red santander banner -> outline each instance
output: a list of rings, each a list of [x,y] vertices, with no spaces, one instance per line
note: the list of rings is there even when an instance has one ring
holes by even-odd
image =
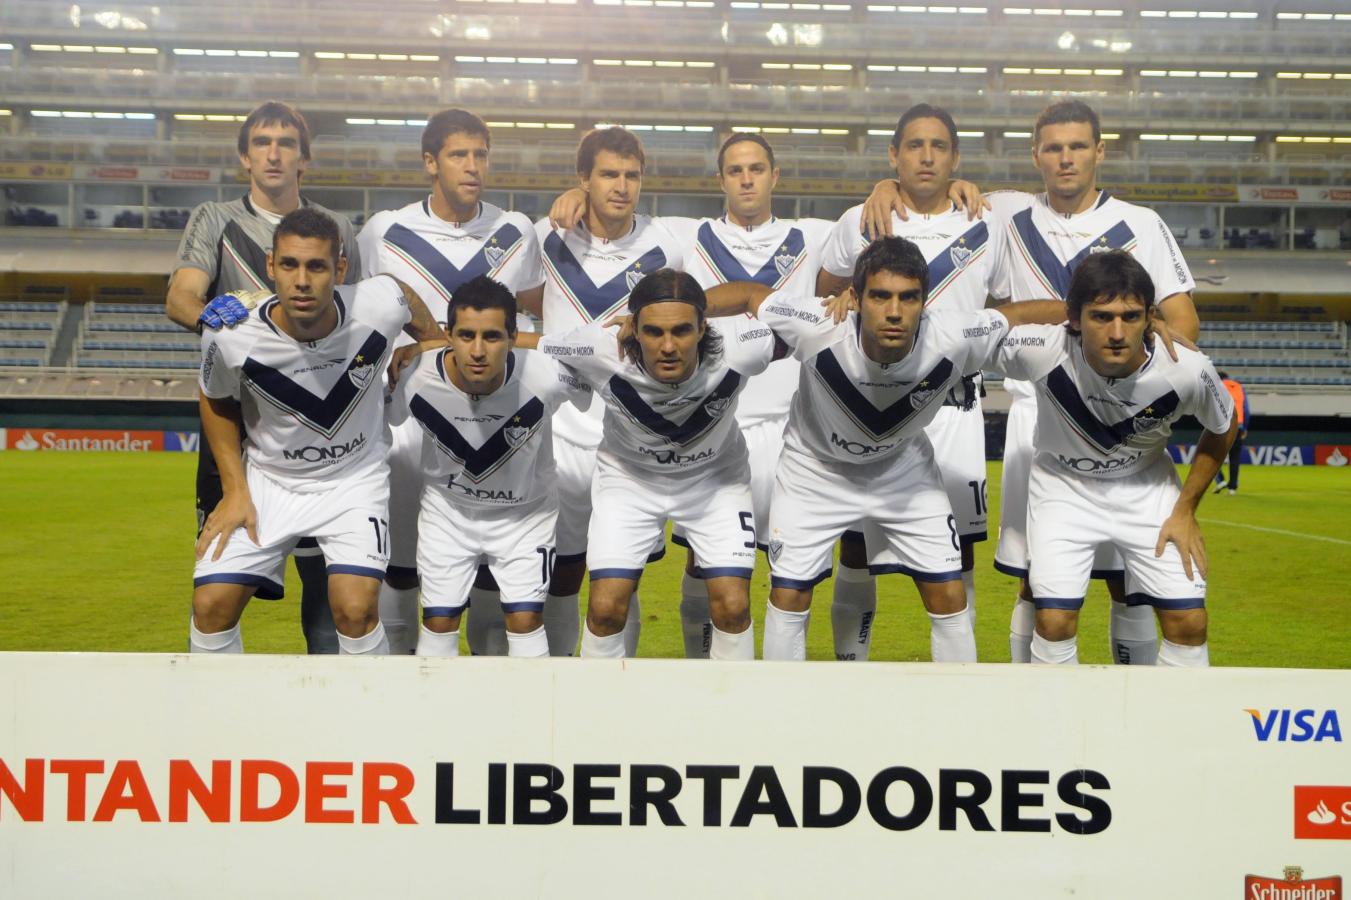
[[[18,451],[60,451],[75,452],[98,451],[123,451],[138,452],[159,451],[164,449],[164,431],[97,430],[22,428],[0,429],[4,449]]]

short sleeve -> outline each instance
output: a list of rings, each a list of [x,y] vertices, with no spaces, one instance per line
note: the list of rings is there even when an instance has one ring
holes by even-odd
[[[1234,414],[1234,402],[1232,397],[1224,386],[1213,365],[1204,355],[1196,354],[1199,364],[1199,376],[1194,383],[1196,387],[1189,411],[1207,431],[1217,434],[1227,434]]]
[[[398,380],[387,399],[385,410],[388,423],[394,426],[400,425],[407,420],[410,414],[410,404],[416,390],[416,384],[421,382],[420,374],[425,366],[435,366],[435,357],[444,350],[424,352],[418,355],[411,364],[400,372]]]
[[[762,302],[756,318],[788,345],[794,357],[800,360],[809,359],[834,342],[843,328],[854,327],[854,314],[837,326],[825,313],[818,298],[794,296],[781,292],[774,292]]]
[[[1058,354],[1057,348],[1063,340],[1063,325],[1025,325],[1009,329],[989,364],[989,368],[1009,378],[1026,381],[1037,381],[1050,369]]]
[[[516,293],[532,290],[541,286],[544,282],[541,244],[541,240],[535,228],[523,214],[520,218],[520,226],[522,230],[521,246],[518,251],[517,273],[514,280]]]
[[[729,368],[749,377],[764,371],[773,360],[776,342],[774,334],[764,323],[754,318],[740,316],[720,319],[711,325],[722,336],[724,358]]]
[[[383,235],[385,218],[383,214],[378,214],[370,218],[358,234],[356,240],[360,261],[361,274],[363,278],[371,278],[380,273],[380,249]],[[349,273],[352,265],[349,261]]]
[[[196,207],[191,214],[180,241],[173,269],[174,273],[181,268],[195,268],[207,272],[210,282],[214,283],[219,273],[218,241],[223,229],[223,217],[217,212],[215,203],[203,203]]]
[[[987,367],[994,358],[999,347],[1009,330],[1009,320],[1001,313],[993,309],[983,309],[973,312],[925,313],[933,326],[940,329],[952,348],[953,356],[960,360],[960,367],[963,375],[971,375]]]
[[[619,359],[616,327],[604,328],[597,322],[563,333],[541,337],[536,349],[569,368],[585,382],[594,387],[604,383],[617,368]]]
[[[202,334],[202,360],[199,371],[199,387],[203,395],[215,399],[223,399],[227,398],[240,399],[240,381],[238,369],[225,359],[226,353],[223,340],[229,340],[232,333],[224,330],[216,331],[208,329]]]
[[[594,391],[589,385],[570,369],[550,358],[547,362],[547,371],[551,373],[553,379],[547,401],[551,411],[569,403],[583,411],[588,410],[594,397]]]
[[[1194,290],[1195,282],[1167,224],[1153,210],[1143,210],[1141,229],[1149,228],[1153,233],[1147,238],[1140,234],[1136,247],[1135,256],[1144,265],[1155,285],[1155,301],[1159,302],[1173,295]]]
[[[379,322],[381,332],[392,336],[401,331],[412,319],[412,313],[400,284],[394,276],[385,275],[368,279],[355,286],[355,290],[363,292],[369,290],[376,302],[365,307],[373,310],[368,314],[378,317],[366,321]]]
[[[833,226],[826,240],[821,263],[824,270],[837,277],[851,277],[863,242],[863,237],[860,230],[863,209],[861,205],[848,209]]]
[[[363,259],[365,255],[360,247],[355,230],[350,220],[340,214],[334,214],[334,218],[338,221],[343,240],[343,252],[347,262],[347,268],[344,283],[354,284],[366,277],[363,268]]]

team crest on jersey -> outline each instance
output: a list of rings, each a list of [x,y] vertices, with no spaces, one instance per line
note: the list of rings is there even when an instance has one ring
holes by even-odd
[[[364,390],[369,384],[374,376],[376,365],[372,362],[367,362],[362,354],[358,354],[353,360],[346,373],[350,380],[359,388]]]
[[[767,545],[767,552],[770,562],[776,562],[781,555],[784,548],[784,544],[782,540],[775,538],[769,541]]]
[[[1147,407],[1132,418],[1132,425],[1135,433],[1140,434],[1151,430],[1158,426],[1161,420],[1153,415],[1154,411],[1153,407]]]
[[[509,425],[503,429],[503,435],[510,446],[514,449],[516,449],[526,442],[530,435],[530,429],[521,425],[521,416],[516,416]]]
[[[1108,243],[1106,235],[1099,237],[1097,242],[1093,244],[1089,247],[1089,252],[1094,254],[1099,253],[1108,252],[1113,249]]]
[[[957,269],[964,269],[969,262],[973,254],[972,250],[965,246],[966,241],[964,237],[959,239],[958,244],[951,247],[949,253],[953,266]]]
[[[912,407],[917,410],[927,404],[937,391],[937,388],[928,388],[929,382],[925,380],[920,382],[917,386],[910,394],[910,399]]]
[[[632,291],[646,274],[641,271],[641,263],[639,262],[625,272],[625,279],[628,290]]]
[[[792,269],[793,265],[797,257],[791,254],[787,245],[782,245],[779,253],[775,255],[774,260],[776,269],[780,277],[786,276]]]
[[[711,399],[704,404],[705,411],[713,418],[718,418],[724,413],[731,401],[730,398],[721,398]]]
[[[498,240],[495,236],[489,239],[489,243],[484,246],[484,253],[487,260],[494,269],[498,268],[501,264],[506,255],[506,251],[499,244]]]

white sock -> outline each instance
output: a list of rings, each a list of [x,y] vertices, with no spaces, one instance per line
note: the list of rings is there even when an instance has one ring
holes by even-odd
[[[391,652],[384,625],[378,621],[374,629],[366,635],[356,638],[349,637],[338,632],[339,653],[343,655],[387,655]]]
[[[1196,646],[1178,645],[1163,638],[1161,648],[1158,653],[1158,665],[1163,666],[1190,667],[1209,667],[1208,642]]]
[[[810,614],[810,610],[798,612],[778,609],[771,601],[767,605],[764,640],[763,658],[767,660],[794,660],[801,661],[806,659],[805,643]]]
[[[239,623],[227,630],[214,633],[204,633],[197,630],[194,618],[190,618],[190,653],[243,653],[242,639]]]
[[[865,661],[869,658],[871,635],[876,613],[876,579],[864,568],[851,568],[841,564],[837,568],[834,583],[831,617],[836,659]]]
[[[558,596],[551,594],[546,597],[543,613],[543,619],[551,656],[572,656],[576,653],[581,625],[579,610],[579,595],[575,593],[564,596]]]
[[[1114,662],[1127,665],[1155,665],[1159,656],[1156,620],[1153,608],[1147,605],[1129,606],[1125,603],[1112,601],[1109,630],[1111,651]]]
[[[741,633],[730,633],[719,630],[716,626],[711,626],[710,658],[716,660],[754,660],[754,627],[753,622]]]
[[[712,627],[706,582],[686,572],[682,578],[680,612],[686,659],[709,658]]]
[[[1031,645],[1035,628],[1036,611],[1035,604],[1018,598],[1013,608],[1010,625],[1010,653],[1012,663],[1031,663]]]
[[[547,637],[543,625],[532,631],[521,634],[506,632],[506,639],[510,657],[520,657],[539,658],[549,656],[549,649]]]
[[[968,609],[964,608],[958,612],[947,614],[928,613],[931,623],[931,654],[933,662],[952,663],[977,661],[976,647]]]
[[[397,589],[382,581],[379,589],[378,610],[379,617],[385,628],[390,647],[390,654],[405,655],[413,653],[418,640],[419,618],[419,589],[415,587],[408,589]]]
[[[624,638],[625,658],[636,658],[641,629],[641,608],[638,593],[636,589],[630,596],[626,620],[623,632]]]
[[[964,570],[961,575],[966,597],[968,617],[972,623],[973,632],[976,624],[975,590],[974,570]]]
[[[469,592],[470,605],[467,614],[466,638],[471,654],[478,656],[508,656],[508,641],[506,635],[505,615],[502,608],[499,590],[474,587]]]
[[[581,656],[585,658],[604,658],[623,659],[625,652],[625,636],[622,631],[613,635],[601,636],[594,634],[588,626],[583,629],[581,641]]]
[[[459,657],[459,630],[443,633],[434,632],[422,625],[419,629],[419,638],[416,649],[416,655],[422,657]]]
[[[1061,641],[1050,641],[1044,638],[1038,633],[1034,632],[1030,647],[1031,662],[1045,664],[1077,665],[1077,636]]]

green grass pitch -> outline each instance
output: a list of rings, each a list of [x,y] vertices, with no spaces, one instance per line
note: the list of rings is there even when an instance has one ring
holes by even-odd
[[[0,453],[0,516],[5,524],[0,549],[0,650],[101,651],[181,651],[186,648],[194,525],[192,498],[195,457],[188,454],[65,453]],[[1351,470],[1328,468],[1245,467],[1240,494],[1207,497],[1200,510],[1211,562],[1209,593],[1211,660],[1216,665],[1351,668],[1351,522]],[[881,579],[872,658],[882,660],[927,660],[928,624],[912,583],[898,575]],[[677,606],[684,551],[674,547],[664,560],[648,569],[641,590],[644,623],[640,655],[674,657],[682,654]],[[1008,661],[1007,625],[1016,582],[992,570],[993,541],[977,545],[977,641],[982,661]],[[298,585],[292,568],[287,581],[288,599],[275,603],[254,601],[244,616],[245,645],[252,652],[303,653],[298,621]],[[1082,618],[1080,652],[1083,662],[1108,663],[1105,590],[1095,582]],[[829,607],[832,585],[828,580],[817,589],[815,621],[809,633],[808,653],[812,659],[831,659]],[[760,632],[768,588],[766,565],[762,555],[752,586],[752,609]],[[989,466],[991,535],[997,526],[999,463]]]

